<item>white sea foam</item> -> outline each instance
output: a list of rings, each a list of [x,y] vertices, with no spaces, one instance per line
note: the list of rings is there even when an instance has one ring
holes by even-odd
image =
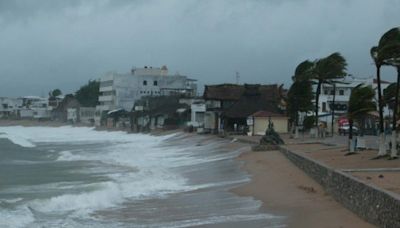
[[[35,147],[35,145],[31,142],[22,136],[18,134],[8,133],[3,133],[5,134],[0,134],[0,138],[4,138],[8,139],[12,142],[17,145],[19,145],[23,147]],[[0,129],[0,133],[2,131],[1,127]]]
[[[31,143],[87,143],[110,142],[116,143],[121,142],[132,142],[134,141],[139,142],[143,139],[153,138],[153,142],[159,142],[172,136],[170,135],[159,137],[137,134],[133,135],[120,131],[109,132],[101,131],[95,131],[90,127],[73,127],[69,126],[55,127],[33,127],[11,126],[0,127],[0,137],[8,138],[15,143],[24,146],[35,146]]]
[[[30,210],[26,207],[20,207],[13,210],[0,210],[0,227],[5,228],[13,228],[26,227],[35,220],[33,215]]]
[[[53,150],[50,152],[59,154],[57,161],[99,161],[103,163],[113,165],[104,167],[130,167],[127,172],[115,172],[116,168],[109,172],[103,170],[102,175],[106,173],[111,180],[107,182],[98,183],[93,186],[94,190],[71,194],[64,194],[47,199],[35,200],[28,205],[35,210],[43,212],[59,212],[72,211],[81,215],[120,204],[128,199],[142,199],[148,197],[159,197],[172,192],[191,190],[186,184],[186,180],[180,175],[174,173],[169,170],[168,160],[161,159],[178,152],[171,149],[163,150],[156,147],[160,142],[174,136],[170,135],[158,137],[140,134],[128,134],[124,132],[106,132],[96,131],[91,128],[82,127],[78,128],[66,126],[57,128],[39,127],[1,127],[0,132],[5,132],[4,136],[16,143],[26,146],[28,141],[38,145],[45,143],[58,144],[90,144],[103,143],[96,151],[74,150],[57,151]],[[103,167],[94,167],[95,172]],[[16,138],[25,140],[15,140]]]
[[[83,168],[82,172],[106,175],[109,181],[93,183],[89,187],[82,183],[66,183],[62,186],[37,186],[36,193],[41,189],[59,189],[61,194],[47,199],[36,199],[26,203],[30,208],[41,213],[52,214],[72,213],[73,216],[85,217],[92,212],[120,205],[124,202],[131,200],[162,197],[170,193],[195,190],[224,185],[238,184],[248,180],[246,179],[196,185],[188,185],[188,181],[180,174],[173,171],[175,167],[187,166],[229,159],[237,155],[237,151],[216,155],[211,154],[204,156],[196,152],[205,152],[212,151],[220,143],[212,143],[197,147],[183,148],[179,149],[175,147],[161,147],[159,143],[175,135],[159,136],[154,136],[139,134],[128,134],[124,132],[103,132],[84,127],[79,128],[66,126],[57,128],[39,127],[0,127],[0,132],[4,132],[3,136],[22,146],[40,146],[44,144],[68,144],[72,145],[91,144],[98,144],[102,146],[90,146],[91,149],[74,149],[59,151],[53,149],[45,151],[58,155],[57,161],[95,161],[96,166]],[[26,226],[34,219],[28,209],[27,217],[23,217],[20,224],[9,225],[8,227]],[[224,220],[233,221],[237,219],[247,219],[242,217],[220,217],[209,220],[213,223]],[[61,193],[70,189],[74,186],[83,191],[70,193]],[[182,225],[202,225],[201,221],[194,220]],[[32,191],[32,186],[24,190]]]

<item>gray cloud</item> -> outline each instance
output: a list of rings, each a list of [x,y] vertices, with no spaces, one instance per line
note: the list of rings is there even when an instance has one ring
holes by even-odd
[[[369,54],[369,48],[377,42],[381,34],[390,28],[398,25],[400,16],[396,10],[400,8],[400,2],[395,0],[342,0],[334,1],[306,0],[266,1],[216,0],[138,0],[134,1],[122,0],[93,0],[33,1],[0,1],[0,96],[13,96],[33,94],[46,94],[50,89],[59,88],[66,92],[72,92],[88,80],[97,78],[107,71],[127,72],[133,65],[138,66],[148,65],[159,66],[165,64],[173,71],[178,71],[198,79],[203,83],[235,82],[235,71],[240,72],[241,82],[260,83],[281,83],[290,84],[290,78],[297,64],[303,60],[323,57],[335,51],[341,52],[348,60],[350,73],[359,76],[373,76],[374,70]],[[386,80],[394,80],[394,70],[389,69],[383,72]]]

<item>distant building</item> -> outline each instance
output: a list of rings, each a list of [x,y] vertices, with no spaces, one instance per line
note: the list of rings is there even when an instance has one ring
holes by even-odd
[[[67,121],[75,123],[75,122],[79,122],[79,110],[81,106],[77,99],[72,95],[70,94],[64,97],[64,98],[59,104],[53,111],[52,113],[54,121],[55,120],[61,121],[63,122],[67,122]]]
[[[37,119],[37,120],[50,119],[51,115],[52,107],[49,106],[49,102],[48,98],[41,97],[37,96],[24,96],[26,97],[18,98],[22,100],[22,106],[19,111],[20,118]]]
[[[333,84],[322,84],[321,88],[321,92],[318,105],[319,111],[320,120],[331,124],[332,118],[332,111],[334,108],[335,116],[335,121],[341,116],[346,115],[348,108],[348,104],[350,97],[352,89],[358,85],[363,84],[371,86],[375,91],[376,101],[378,100],[377,85],[377,80],[373,77],[365,78],[347,77],[342,80],[338,80],[335,84],[335,91]],[[385,88],[390,85],[390,82],[385,81],[381,81],[381,89],[382,95]],[[384,109],[384,115],[388,115],[389,112],[386,106]],[[335,104],[333,108],[333,99],[335,99]],[[315,94],[316,86],[313,87]],[[328,124],[328,128],[330,128],[330,124]],[[302,117],[299,121],[302,122]],[[315,100],[313,102],[315,105]]]
[[[159,128],[168,129],[173,129],[179,127],[185,126],[190,119],[189,112],[190,106],[185,102],[181,102],[179,96],[158,96],[156,97],[144,97],[135,103],[134,112],[132,112],[132,127],[131,125],[133,131],[140,131],[151,130]]]
[[[1,97],[0,98],[0,118],[13,117],[14,117],[18,116],[18,111],[22,106],[22,100],[17,98]]]
[[[95,120],[94,121],[95,115],[95,111],[96,111],[95,107],[80,107],[79,112],[79,118],[81,123],[89,125],[93,125]]]
[[[285,92],[282,86],[275,85],[247,85],[225,84],[217,85],[206,86],[203,97],[206,105],[206,111],[204,115],[204,127],[206,131],[214,132],[214,133],[222,131],[233,131],[245,133],[248,130],[249,126],[247,122],[248,117],[259,111],[266,111],[283,115],[286,109],[284,99]]]
[[[109,73],[100,79],[100,89],[99,104],[96,108],[98,112],[109,111],[117,109],[123,109],[127,111],[131,111],[136,101],[145,96],[157,96],[184,95],[195,96],[197,92],[197,86],[196,81],[185,76],[177,74],[173,75],[168,75],[168,68],[165,66],[158,68],[149,67],[145,66],[144,68],[133,68],[130,73],[121,74],[115,73]]]

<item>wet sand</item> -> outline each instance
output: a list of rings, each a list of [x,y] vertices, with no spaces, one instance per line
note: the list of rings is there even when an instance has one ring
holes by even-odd
[[[353,228],[358,227],[362,228],[375,227],[360,218],[337,202],[323,190],[321,186],[305,174],[288,160],[279,151],[272,151],[270,152],[247,152],[240,155],[239,159],[244,161],[244,169],[252,175],[252,181],[249,183],[234,189],[231,191],[241,196],[252,196],[259,200],[263,201],[263,208],[266,212],[275,213],[287,216],[287,221],[288,227],[349,227]]]

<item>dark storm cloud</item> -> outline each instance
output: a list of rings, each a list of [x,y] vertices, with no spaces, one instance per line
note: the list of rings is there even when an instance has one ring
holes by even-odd
[[[369,48],[376,43],[382,33],[399,24],[400,16],[397,11],[400,7],[400,1],[392,0],[344,0],[332,1],[308,0],[279,0],[259,1],[225,0],[88,0],[7,1],[3,0],[0,4],[0,96],[10,95],[45,94],[51,89],[60,88],[67,92],[73,91],[88,80],[97,78],[107,71],[127,72],[133,66],[151,65],[156,66],[167,64],[173,73],[178,71],[198,79],[204,83],[235,82],[235,70],[241,74],[241,82],[260,83],[289,83],[295,67],[302,60],[322,57],[339,50],[348,60],[350,74],[361,76],[371,76],[374,71],[369,55]],[[389,80],[394,80],[393,72],[389,69],[384,77]]]

